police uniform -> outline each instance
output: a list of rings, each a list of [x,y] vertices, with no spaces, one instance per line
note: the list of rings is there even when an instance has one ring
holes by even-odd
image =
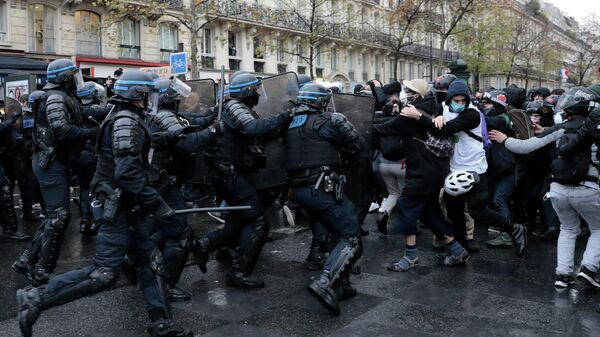
[[[148,235],[150,231],[132,216],[131,210],[135,208],[142,214],[152,214],[155,218],[169,221],[173,212],[150,183],[156,176],[148,162],[148,154],[150,146],[150,135],[142,118],[143,110],[128,101],[146,99],[148,92],[153,90],[154,82],[149,74],[133,70],[123,74],[115,86],[117,96],[112,100],[117,106],[103,123],[96,147],[98,158],[97,168],[92,183],[92,189],[97,200],[103,203],[103,212],[95,215],[101,223],[96,242],[96,254],[92,265],[52,277],[45,286],[16,291],[19,308],[18,318],[22,333],[30,337],[33,325],[43,310],[109,289],[116,281],[126,253],[138,268],[137,278],[144,297],[152,324],[149,329],[151,336],[190,337],[192,333],[175,325],[170,318],[170,310],[161,281],[163,276],[162,261],[150,257],[160,259],[160,255],[152,254],[155,245]]]
[[[233,269],[227,276],[227,285],[237,287],[264,287],[264,281],[250,276],[258,259],[269,232],[269,225],[263,214],[264,210],[259,195],[247,175],[266,165],[264,146],[260,138],[278,134],[289,122],[291,118],[290,113],[283,113],[267,119],[261,119],[252,109],[258,102],[259,95],[257,91],[261,83],[253,75],[246,73],[235,73],[228,88],[231,99],[224,104],[222,115],[223,128],[221,136],[216,138],[215,143],[207,155],[207,161],[210,166],[210,182],[216,194],[230,206],[250,205],[253,209],[236,212],[228,216],[223,228],[209,233],[200,243],[205,255],[239,240],[237,252],[232,263]]]
[[[309,216],[325,227],[330,234],[333,248],[323,267],[323,271],[319,278],[310,283],[308,288],[312,295],[316,296],[324,306],[334,314],[339,315],[338,299],[354,296],[356,292],[349,283],[348,276],[351,268],[362,254],[362,243],[360,235],[360,227],[353,205],[344,194],[343,189],[345,178],[341,173],[340,149],[356,154],[360,149],[358,132],[344,116],[338,113],[330,114],[321,112],[326,108],[331,93],[319,84],[308,84],[301,89],[297,101],[300,105],[296,109],[294,119],[290,125],[286,137],[286,149],[289,183],[294,189],[295,200],[308,212]]]

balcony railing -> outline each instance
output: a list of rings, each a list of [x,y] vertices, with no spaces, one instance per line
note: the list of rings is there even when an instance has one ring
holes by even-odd
[[[296,13],[280,9],[273,8],[254,3],[249,3],[237,1],[222,1],[217,4],[217,15],[225,18],[246,20],[250,22],[257,22],[286,29],[294,30],[310,34],[310,29],[300,18]],[[350,27],[347,25],[320,19],[316,19],[318,30],[312,32],[313,34],[322,35],[336,39],[349,40],[353,40],[359,43],[368,44],[391,49],[393,48],[392,38],[387,34],[376,32],[371,29],[356,27]],[[421,44],[414,44],[403,47],[401,53],[426,58],[431,56],[436,59],[441,56],[446,61],[450,61],[458,57],[457,53],[453,53],[449,51],[442,52],[439,48],[430,48],[430,46]],[[376,3],[380,1],[370,1]]]

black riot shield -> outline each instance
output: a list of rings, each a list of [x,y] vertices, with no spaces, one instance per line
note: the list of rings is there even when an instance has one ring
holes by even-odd
[[[253,109],[262,118],[269,118],[294,107],[290,100],[296,100],[299,90],[297,77],[295,73],[290,72],[262,79],[262,83],[261,98],[258,105]],[[251,175],[251,179],[257,189],[271,188],[285,184],[287,180],[285,146],[283,138],[272,138],[265,141],[266,167]]]
[[[372,157],[372,147],[371,143],[374,112],[376,101],[372,96],[356,95],[348,94],[334,93],[328,107],[328,112],[336,112],[344,114],[357,130],[360,134],[362,151],[351,157],[345,158],[344,172],[347,178],[347,183],[345,189],[345,194],[356,206],[358,220],[363,221],[366,212],[371,203],[376,184],[375,178],[371,167]]]
[[[179,112],[190,112],[203,113],[216,105],[216,93],[217,87],[213,79],[201,79],[199,80],[184,81],[185,83],[191,87],[191,94],[187,97],[182,99],[179,105]],[[194,174],[190,182],[197,184],[208,184],[207,178],[208,172],[208,167],[205,160],[204,153],[194,153],[195,163]]]

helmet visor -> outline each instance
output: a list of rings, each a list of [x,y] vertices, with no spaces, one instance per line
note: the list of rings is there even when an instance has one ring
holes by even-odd
[[[186,84],[177,78],[173,77],[171,82],[170,89],[174,91],[177,94],[181,96],[186,98],[190,96],[192,90],[191,87]]]
[[[152,89],[148,94],[147,111],[148,114],[155,114],[158,112],[159,92],[156,88],[156,90]]]
[[[74,73],[73,78],[74,76],[74,82],[77,90],[82,90],[84,87],[84,82],[82,74],[80,69],[79,69]]]

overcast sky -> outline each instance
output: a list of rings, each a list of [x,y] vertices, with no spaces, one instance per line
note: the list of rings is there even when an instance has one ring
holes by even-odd
[[[600,15],[600,0],[543,0],[546,2],[552,3],[562,11],[575,18],[580,22],[587,16],[595,12],[596,16]]]

